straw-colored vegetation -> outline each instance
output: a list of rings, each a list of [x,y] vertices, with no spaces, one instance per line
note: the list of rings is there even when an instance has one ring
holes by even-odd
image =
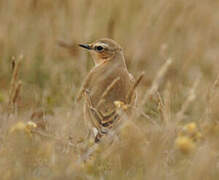
[[[97,179],[142,179],[155,180],[159,179],[178,180],[214,180],[219,179],[219,65],[219,0],[114,0],[108,1],[88,0],[3,0],[0,3],[0,180],[20,180]],[[115,39],[123,48],[129,70],[137,79],[144,70],[144,77],[137,88],[138,94],[137,106],[131,117],[124,115],[117,133],[112,133],[96,146],[86,140],[87,131],[82,112],[83,102],[76,103],[76,98],[83,80],[93,65],[92,59],[87,52],[77,47],[78,43],[89,42],[104,37]],[[126,105],[121,102],[115,102],[121,114]],[[67,50],[61,46],[60,40],[71,44],[71,48]]]

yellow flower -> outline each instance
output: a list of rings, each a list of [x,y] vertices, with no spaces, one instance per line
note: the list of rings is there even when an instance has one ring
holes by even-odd
[[[197,127],[196,123],[192,122],[187,124],[183,127],[182,131],[183,129],[183,133],[184,132],[189,135],[194,135],[198,130],[197,131]]]
[[[182,153],[187,154],[193,151],[195,147],[195,144],[192,139],[186,136],[181,136],[177,138],[175,142],[175,144],[178,150],[179,149]]]
[[[201,133],[200,132],[196,132],[193,138],[194,138],[195,141],[201,140],[203,137]]]
[[[15,125],[10,128],[9,133],[13,133],[18,131],[22,131],[25,130],[26,126],[27,125],[23,122],[17,122]]]
[[[124,102],[120,101],[114,101],[114,105],[118,108],[122,108],[123,110],[127,110],[128,108],[128,107]]]
[[[31,130],[37,127],[37,124],[31,121],[28,121],[26,125],[26,128],[30,130]]]
[[[31,135],[31,131],[38,126],[33,122],[29,121],[26,123],[19,121],[21,122],[17,122],[14,126],[12,126],[9,131],[10,134],[18,132],[24,132],[28,134],[29,135]]]

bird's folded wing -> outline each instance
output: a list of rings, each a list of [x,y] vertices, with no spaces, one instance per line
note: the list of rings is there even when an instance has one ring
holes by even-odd
[[[106,127],[111,126],[117,119],[118,121],[119,116],[117,112],[115,111],[117,110],[114,110],[108,114],[104,114],[92,107],[90,107],[90,110],[92,114],[95,118],[98,121],[99,125]]]
[[[89,93],[90,92],[85,92],[86,103],[88,107],[88,111],[90,112],[91,117],[94,122],[95,125],[99,127],[96,128],[101,129],[101,127],[112,127],[113,123],[119,119],[119,116],[115,109],[110,112],[104,112],[104,113],[100,110],[95,108],[92,103]]]

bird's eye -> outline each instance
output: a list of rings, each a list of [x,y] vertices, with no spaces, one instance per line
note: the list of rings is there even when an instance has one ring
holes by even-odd
[[[98,51],[102,51],[103,49],[103,47],[101,46],[97,46],[94,48]]]

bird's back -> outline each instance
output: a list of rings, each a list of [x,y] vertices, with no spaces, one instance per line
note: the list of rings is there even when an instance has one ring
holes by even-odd
[[[130,89],[133,84],[133,80],[131,78],[129,73],[126,68],[117,66],[118,67],[109,68],[110,64],[105,63],[99,66],[95,67],[95,72],[92,76],[89,83],[88,89],[91,99],[93,106],[103,113],[107,113],[111,111],[115,108],[114,102],[117,101],[121,101],[125,103],[127,103],[127,93],[128,95]]]

